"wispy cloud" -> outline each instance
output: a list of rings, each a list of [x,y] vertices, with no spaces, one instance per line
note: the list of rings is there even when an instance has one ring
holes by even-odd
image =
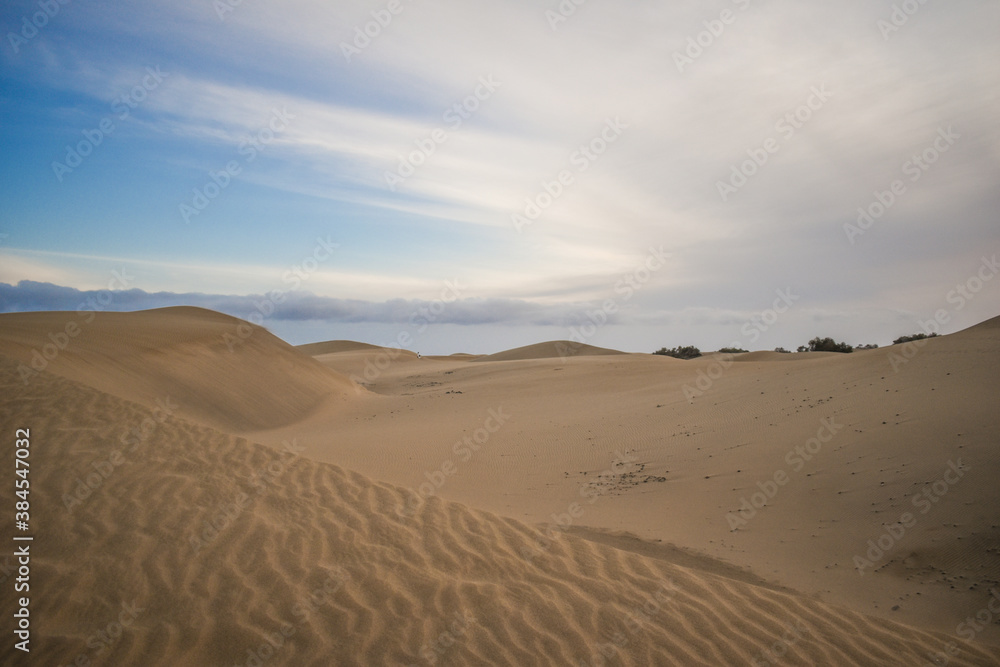
[[[278,321],[291,322],[316,320],[337,323],[385,323],[409,326],[415,321],[426,322],[428,312],[434,312],[434,324],[478,325],[489,324],[553,326],[569,326],[580,311],[593,304],[577,303],[546,305],[515,299],[491,298],[460,298],[449,302],[444,309],[434,300],[394,299],[382,302],[324,297],[304,291],[282,292],[276,300],[275,293],[243,295],[225,295],[198,293],[145,292],[139,289],[113,290],[112,310],[125,312],[175,306],[195,306],[209,309],[246,319],[252,314],[261,315],[259,305],[267,299],[274,307],[267,309],[267,318]],[[22,281],[15,285],[0,283],[0,312],[27,312],[49,310],[75,311],[88,301],[95,302],[107,293],[100,290],[85,291],[49,283]]]
[[[353,317],[347,303],[427,298],[444,279],[460,277],[482,302],[468,313],[508,313],[515,321],[561,322],[547,310],[599,300],[649,246],[665,246],[674,258],[632,305],[657,321],[691,321],[680,314],[707,307],[720,328],[727,312],[753,312],[752,301],[790,283],[800,289],[817,313],[855,312],[859,324],[876,321],[873,311],[933,309],[938,295],[995,237],[1000,152],[998,43],[993,34],[1000,5],[979,0],[927,5],[887,41],[877,26],[891,3],[718,2],[705,4],[587,2],[555,30],[544,13],[558,4],[519,0],[482,7],[453,0],[411,3],[348,61],[342,49],[384,4],[304,0],[244,2],[220,19],[210,2],[156,0],[109,11],[103,4],[72,3],[21,54],[4,53],[3,68],[17,102],[32,113],[6,113],[4,129],[20,146],[1,193],[18,228],[6,244],[0,279],[13,283],[25,279],[94,288],[111,258],[129,261],[143,290],[187,293],[203,283],[215,292],[250,293],[281,286],[281,274],[320,233],[345,241],[343,254],[316,274],[307,287],[334,312]],[[109,112],[111,100],[137,83],[148,66],[159,66],[170,75],[65,185],[53,180],[49,162]],[[846,241],[842,226],[893,181],[942,126],[954,126],[963,136],[855,246]],[[236,183],[187,229],[176,210],[208,176],[238,158],[241,144],[265,128],[274,108],[295,116],[252,162],[244,161]],[[734,9],[737,20],[705,43],[691,64],[679,72],[675,59],[723,8]],[[735,171],[752,172],[734,195],[721,199],[718,185]],[[821,108],[800,112],[817,86],[830,91]],[[627,126],[613,142],[601,139],[608,118]],[[370,304],[356,312],[377,321],[391,311]],[[518,232],[511,216],[527,216],[533,205],[539,214]],[[1000,297],[984,294],[976,308],[1000,308]],[[399,182],[390,183],[402,160],[415,168]],[[745,167],[767,145],[766,162]],[[574,160],[591,145],[596,159]]]

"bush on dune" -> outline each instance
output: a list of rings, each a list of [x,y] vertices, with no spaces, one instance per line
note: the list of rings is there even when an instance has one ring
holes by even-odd
[[[895,345],[914,341],[923,340],[929,338],[937,337],[939,335],[936,333],[932,333],[928,335],[924,333],[919,333],[907,336],[902,336],[894,340],[893,343]]]
[[[702,356],[700,351],[697,347],[691,346],[685,346],[669,349],[664,347],[652,354],[656,355],[667,356],[687,360],[697,358]]]
[[[854,351],[853,347],[846,343],[839,343],[828,337],[824,338],[817,337],[809,341],[808,351],[813,351],[835,352],[844,353],[850,353]]]

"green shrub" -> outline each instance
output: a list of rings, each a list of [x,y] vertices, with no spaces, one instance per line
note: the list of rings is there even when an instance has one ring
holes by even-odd
[[[821,351],[845,353],[849,353],[853,352],[853,348],[848,343],[839,343],[828,337],[824,338],[817,337],[809,341],[809,351]]]
[[[902,336],[894,340],[892,344],[900,344],[930,338],[936,337],[939,335],[936,333],[932,333],[928,335],[924,333],[917,333],[917,334],[906,336]]]
[[[720,353],[733,354],[746,353],[749,351],[744,349],[736,348],[732,348],[726,347],[728,348],[723,348],[719,350]]]
[[[687,360],[696,358],[702,356],[700,351],[697,347],[691,346],[686,346],[669,349],[664,347],[652,354],[656,355],[667,356]]]

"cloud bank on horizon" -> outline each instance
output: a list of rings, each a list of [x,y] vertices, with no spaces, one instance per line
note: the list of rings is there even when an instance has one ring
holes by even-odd
[[[949,312],[951,331],[1000,313],[1000,286],[987,268],[1000,247],[996,212],[1000,210],[1000,69],[1000,5],[982,0],[859,2],[804,6],[790,1],[728,0],[701,3],[517,1],[472,6],[455,1],[383,0],[334,4],[303,0],[64,3],[10,1],[2,10],[0,134],[3,138],[0,238],[0,311],[68,308],[74,292],[105,290],[116,272],[132,277],[115,298],[116,310],[188,303],[247,317],[254,295],[289,292],[270,316],[290,341],[363,334],[387,342],[421,307],[444,302],[427,342],[442,352],[570,337],[570,328],[594,324],[589,343],[641,349],[685,343],[774,347],[822,333],[862,343],[911,332],[941,308]],[[449,283],[464,286],[453,302],[440,300]],[[761,330],[769,310],[781,315]]]

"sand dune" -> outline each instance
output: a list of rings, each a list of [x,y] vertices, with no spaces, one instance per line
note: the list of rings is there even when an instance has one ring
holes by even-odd
[[[0,314],[0,352],[20,362],[20,376],[29,380],[36,370],[45,370],[89,385],[103,391],[231,431],[271,428],[301,419],[322,404],[357,395],[358,388],[348,379],[329,370],[260,327],[211,311],[188,307],[159,309],[135,313],[52,312]]]
[[[474,361],[483,362],[508,361],[519,361],[536,359],[577,357],[607,355],[620,355],[625,353],[615,350],[608,349],[571,341],[551,341],[543,343],[534,344],[479,357]]]
[[[347,352],[377,352],[387,350],[387,348],[362,342],[343,340],[335,340],[308,344],[296,346],[296,349],[310,356],[317,356],[336,353]],[[406,350],[398,350],[402,353],[415,356],[415,354]]]
[[[805,361],[828,356],[838,353],[820,352],[782,353],[770,351],[755,351],[751,352],[732,355],[733,361],[744,362],[775,361]]]
[[[585,515],[574,519],[573,526],[631,533],[652,544],[670,544],[747,569],[768,581],[854,610],[952,634],[990,602],[992,588],[1000,588],[1000,494],[995,447],[1000,418],[990,397],[1000,395],[1000,326],[995,319],[975,328],[922,343],[852,353],[795,353],[796,363],[765,361],[731,363],[714,356],[685,361],[651,355],[614,355],[467,363],[391,364],[365,384],[378,400],[354,405],[327,418],[320,413],[289,428],[253,434],[268,444],[298,434],[313,458],[343,465],[374,478],[417,489],[447,461],[456,467],[435,495],[536,524],[549,522],[574,502],[584,501]],[[908,511],[918,520],[883,554],[868,550]],[[474,436],[497,407],[511,417],[471,453],[463,440]],[[913,496],[942,487],[951,461],[967,470],[942,498],[914,505]],[[1000,625],[991,622],[975,633],[976,640],[1000,645]],[[743,504],[757,501],[780,472],[787,482],[760,508]],[[795,449],[819,444],[818,451],[803,457]],[[838,430],[832,440],[824,426],[830,419]],[[854,557],[873,562],[859,573]],[[321,440],[333,428],[339,435],[334,443]],[[747,521],[732,529],[731,516]]]
[[[327,347],[322,343],[309,348],[316,362],[333,371],[349,378],[359,387],[367,387],[387,368],[393,365],[402,365],[424,361],[415,353],[408,350],[375,346],[344,346],[338,351],[326,351],[336,350],[338,346]]]
[[[32,441],[33,520],[37,533],[32,562],[33,661],[44,664],[226,665],[436,664],[479,665],[633,664],[742,664],[754,659],[790,665],[843,664],[916,665],[948,644],[951,638],[567,535],[554,534],[551,541],[523,523],[433,497],[413,508],[407,491],[299,455],[296,442],[275,450],[175,417],[164,418],[145,407],[46,372],[23,384],[12,359],[0,358],[4,399],[0,413],[5,432],[30,426]],[[960,643],[952,665],[996,664],[1000,651]],[[122,450],[120,434],[150,419],[157,423],[141,440]],[[9,661],[13,650],[8,641],[0,652]],[[9,458],[12,440],[2,445]]]
[[[396,664],[653,664],[924,665],[1000,665],[997,624],[970,625],[1000,587],[1000,531],[995,442],[1000,423],[991,400],[1000,390],[1000,318],[948,337],[845,355],[804,355],[793,365],[765,357],[736,364],[717,354],[690,361],[621,353],[547,357],[555,342],[523,349],[506,361],[428,360],[382,348],[342,343],[316,347],[316,359],[254,327],[239,343],[225,342],[240,321],[196,308],[97,316],[68,338],[42,371],[25,376],[23,367],[67,326],[67,313],[0,315],[0,420],[6,430],[32,429],[32,520],[37,533],[32,562],[33,658],[41,664],[257,665]],[[789,477],[761,507],[741,510],[741,501],[764,492],[779,470]],[[917,518],[901,537],[891,528],[907,510]],[[181,407],[164,411],[161,391]],[[346,379],[357,372],[368,392]],[[856,556],[872,560],[859,575]]]
[[[464,353],[455,353],[450,355],[426,355],[426,357],[424,358],[442,361],[473,361],[487,355]]]

